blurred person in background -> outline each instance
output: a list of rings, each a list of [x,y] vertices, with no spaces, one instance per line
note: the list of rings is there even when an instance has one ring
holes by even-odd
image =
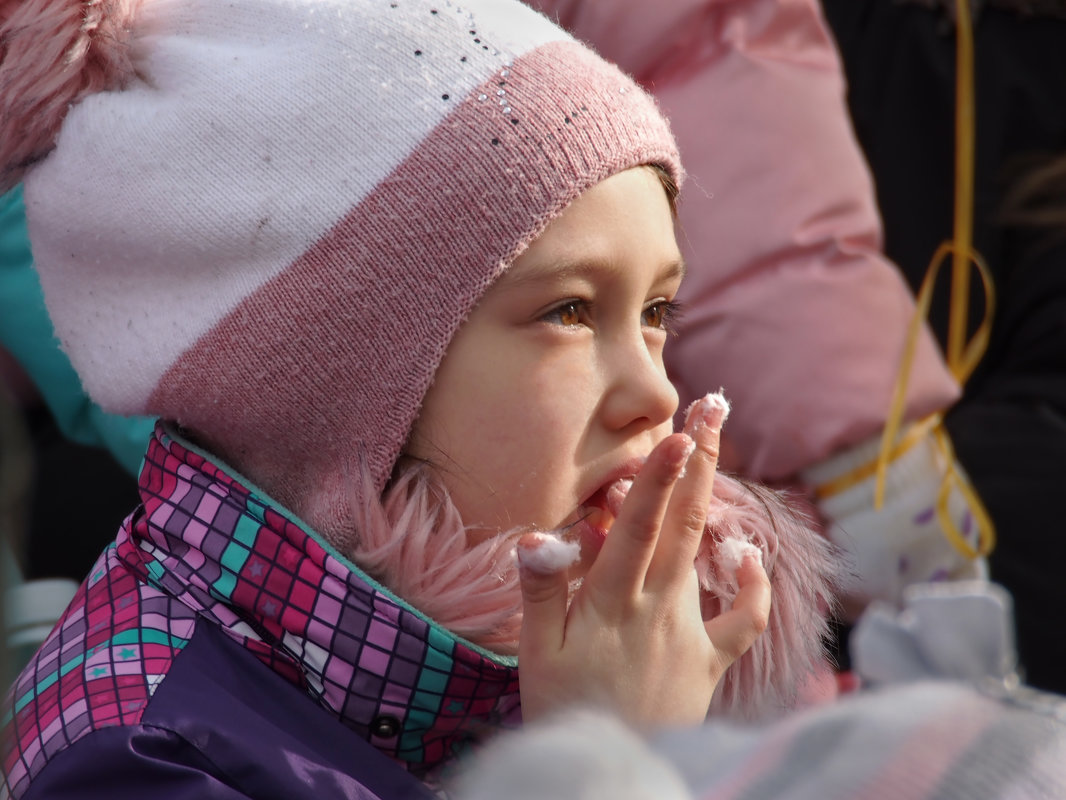
[[[1059,692],[1066,692],[1066,641],[1053,634],[1066,596],[1061,577],[1066,567],[1066,546],[1059,502],[1066,485],[1066,223],[1066,4],[1058,0],[988,0],[973,4],[972,30],[975,152],[973,182],[973,242],[992,278],[995,309],[985,353],[945,420],[958,456],[985,503],[999,533],[990,561],[991,577],[1011,591],[1015,601],[1020,659],[1029,683]],[[885,226],[885,249],[915,288],[921,284],[938,243],[951,233],[953,211],[957,48],[971,39],[964,24],[957,27],[955,0],[823,0],[824,11],[840,46],[849,87],[848,101],[858,137],[872,167]],[[932,325],[945,347],[949,346],[950,295],[943,278],[929,314]],[[969,335],[976,328],[988,299],[974,276],[968,294]]]

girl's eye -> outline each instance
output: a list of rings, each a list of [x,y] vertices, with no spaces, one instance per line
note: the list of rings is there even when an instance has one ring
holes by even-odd
[[[582,320],[582,316],[583,302],[576,300],[572,300],[564,303],[556,307],[544,315],[542,319],[551,323],[564,326],[575,326],[581,324]]]
[[[680,313],[680,307],[678,303],[667,301],[660,301],[644,309],[642,316],[642,324],[648,327],[663,329],[670,332]]]

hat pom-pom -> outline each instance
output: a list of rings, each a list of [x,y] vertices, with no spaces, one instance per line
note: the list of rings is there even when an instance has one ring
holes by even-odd
[[[86,95],[123,85],[133,73],[128,51],[130,25],[140,0],[0,0],[0,191],[6,191],[16,184],[28,167],[51,151],[68,108]]]

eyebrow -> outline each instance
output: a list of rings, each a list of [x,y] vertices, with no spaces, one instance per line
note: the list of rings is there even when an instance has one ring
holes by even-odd
[[[529,284],[548,279],[554,280],[585,276],[608,269],[615,269],[610,263],[596,260],[576,260],[572,261],[558,261],[534,265],[520,273],[516,273],[509,270],[504,272],[498,282],[510,288],[519,288]],[[659,270],[656,280],[670,280],[685,277],[687,266],[682,257],[664,264]]]

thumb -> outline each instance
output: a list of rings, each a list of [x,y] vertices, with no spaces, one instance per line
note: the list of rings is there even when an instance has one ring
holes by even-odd
[[[565,542],[551,535],[539,532],[526,534],[519,540],[516,548],[523,602],[523,619],[520,646],[522,650],[532,649],[536,652],[552,652],[558,650],[563,642],[567,610],[569,583],[567,577],[568,568],[576,559],[579,553],[579,544]]]

